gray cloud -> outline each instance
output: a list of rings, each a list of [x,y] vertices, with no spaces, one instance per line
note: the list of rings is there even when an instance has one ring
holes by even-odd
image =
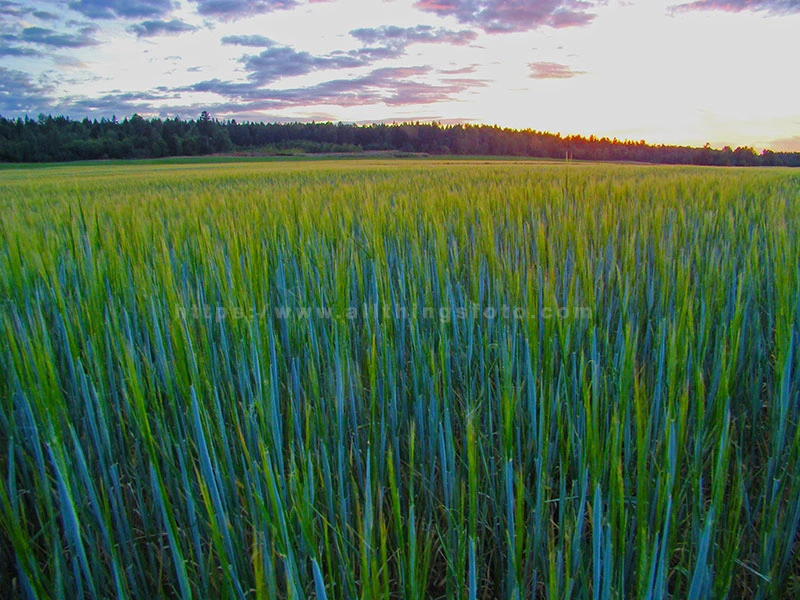
[[[36,50],[29,48],[14,46],[2,45],[0,48],[0,57],[8,56],[11,57],[20,57],[24,56],[37,57],[42,56],[42,53]]]
[[[180,91],[186,92],[213,93],[223,96],[234,98],[243,98],[253,95],[259,87],[249,82],[232,82],[221,80],[217,77],[209,80],[205,80],[180,89]]]
[[[174,0],[74,0],[68,4],[70,8],[92,19],[133,18],[147,18],[159,17],[169,14],[175,7]]]
[[[25,16],[31,9],[28,8],[17,2],[4,0],[0,0],[0,18],[10,17],[21,18]]]
[[[476,32],[469,30],[456,31],[424,25],[418,25],[414,27],[403,28],[394,26],[387,26],[376,28],[363,28],[352,30],[349,34],[363,43],[388,47],[405,47],[413,43],[441,43],[459,45],[464,45],[474,40],[477,36]]]
[[[39,27],[29,27],[22,30],[17,39],[22,42],[30,43],[61,48],[80,48],[95,45],[99,43],[90,35],[96,30],[91,27],[84,27],[77,33],[66,33],[47,28]]]
[[[299,52],[289,47],[283,46],[274,46],[266,49],[257,55],[245,57],[243,61],[245,68],[249,73],[250,78],[255,82],[261,84],[273,82],[288,76],[296,76],[306,74],[323,65],[324,59],[316,57],[305,51]]]
[[[363,60],[349,54],[325,56],[315,56],[305,51],[298,51],[286,46],[273,46],[267,48],[258,54],[244,57],[242,61],[251,81],[260,84],[270,83],[286,77],[303,75],[317,70],[351,68],[365,65]]]
[[[583,71],[574,71],[567,65],[551,62],[541,61],[539,62],[528,63],[531,70],[530,77],[534,79],[568,79],[583,74]]]
[[[698,10],[717,10],[727,12],[733,12],[752,11],[765,12],[772,15],[785,15],[789,14],[800,13],[800,0],[697,0],[692,2],[676,5],[671,8],[674,11],[680,12]]]
[[[25,114],[47,110],[50,104],[48,97],[53,90],[33,81],[27,73],[16,70],[0,67],[0,114]]]
[[[312,86],[286,89],[268,89],[252,82],[236,83],[213,80],[202,82],[192,86],[174,89],[163,87],[144,92],[123,92],[115,90],[96,97],[75,96],[53,101],[53,88],[35,83],[23,72],[0,68],[0,114],[34,114],[41,112],[99,117],[112,115],[186,113],[195,113],[202,109],[239,116],[257,114],[261,111],[329,105],[346,107],[382,103],[388,106],[405,106],[429,104],[451,99],[457,95],[472,88],[485,86],[486,82],[475,79],[445,79],[435,82],[422,82],[418,78],[432,74],[431,66],[376,69],[362,76],[351,79],[335,79]],[[186,92],[211,92],[223,97],[219,103],[186,104],[181,102],[181,95]]]
[[[222,44],[243,46],[250,47],[259,47],[268,48],[275,45],[274,41],[264,36],[258,35],[235,35],[231,36],[226,36],[221,39]]]
[[[262,48],[262,51],[254,55],[246,55],[240,59],[251,83],[262,85],[274,82],[283,78],[304,75],[315,71],[354,68],[367,66],[378,60],[397,57],[403,54],[406,42],[398,42],[394,45],[381,47],[365,47],[346,52],[339,51],[327,55],[317,56],[305,51],[298,51],[290,47],[276,44],[273,40],[259,35],[242,35],[222,37],[223,44]],[[364,39],[370,37],[365,30],[359,34]]]
[[[448,79],[435,83],[419,82],[415,78],[430,73],[431,67],[378,68],[365,75],[350,79],[336,79],[307,87],[276,90],[263,88],[251,83],[234,83],[217,80],[205,81],[181,91],[212,92],[225,97],[231,101],[216,106],[216,111],[235,112],[258,110],[274,110],[293,107],[321,105],[352,106],[381,103],[392,106],[428,104],[450,99],[456,95],[471,88],[486,86],[484,81],[473,79]]]
[[[488,32],[503,32],[526,31],[546,26],[557,28],[588,25],[596,16],[590,11],[596,6],[596,1],[582,0],[419,0],[415,5],[422,10],[445,16],[454,16],[462,23],[478,26]]]
[[[47,11],[37,9],[31,6],[9,0],[0,0],[0,20],[8,18],[19,21],[30,15],[42,21],[54,21],[59,19],[58,15]]]
[[[415,43],[438,43],[458,45],[464,45],[474,40],[477,36],[475,32],[468,30],[456,31],[424,25],[419,25],[414,27],[403,28],[394,26],[387,26],[376,28],[361,28],[350,31],[350,35],[366,45],[361,48],[345,53],[336,53],[331,56],[346,56],[366,64],[381,60],[396,58],[404,55],[408,46]]]
[[[260,84],[271,83],[285,77],[297,76],[320,70],[354,68],[367,66],[377,61],[402,56],[405,52],[407,46],[413,43],[434,43],[467,44],[477,36],[474,32],[466,30],[456,31],[422,25],[408,28],[386,27],[367,29],[357,29],[350,32],[353,37],[365,44],[377,44],[346,52],[341,51],[317,57],[305,51],[297,51],[290,47],[277,45],[273,40],[259,35],[247,35],[229,36],[222,38],[222,43],[252,47],[265,48],[257,55],[247,55],[241,59],[251,81]]]
[[[233,82],[214,79],[200,82],[186,89],[195,92],[213,92],[236,100],[266,101],[263,95],[268,93],[272,102],[293,103],[295,97],[310,98],[312,103],[317,103],[319,98],[336,97],[336,103],[373,101],[377,98],[384,102],[413,103],[422,99],[427,93],[434,99],[441,92],[449,93],[466,80],[452,80],[437,86],[410,81],[400,82],[393,97],[374,92],[372,82],[383,78],[386,73],[410,73],[406,71],[375,69],[368,75],[351,79],[338,79],[308,88],[298,88],[294,90],[264,90],[264,86],[288,77],[300,76],[316,71],[366,67],[377,61],[402,56],[408,45],[415,43],[435,43],[466,44],[476,38],[476,33],[468,30],[457,31],[421,25],[407,28],[389,27],[355,29],[349,33],[366,46],[350,51],[340,51],[320,56],[277,44],[269,38],[259,35],[238,35],[221,38],[223,44],[263,48],[258,54],[244,56],[240,60],[248,74],[246,82]]]
[[[63,101],[58,104],[56,109],[65,113],[88,115],[109,115],[113,114],[128,115],[135,113],[153,113],[152,101],[168,99],[175,96],[164,94],[156,94],[149,92],[136,93],[115,91],[96,98],[74,97]]]
[[[43,21],[55,21],[59,19],[58,15],[47,11],[39,10],[34,10],[31,14],[37,18]]]
[[[297,5],[296,0],[190,0],[197,5],[197,11],[202,15],[218,17],[224,19],[233,19],[260,14],[291,8]]]
[[[135,34],[138,38],[147,37],[152,37],[167,34],[177,34],[186,32],[195,31],[197,28],[182,21],[177,19],[173,19],[169,21],[161,20],[148,20],[129,27],[128,31]]]
[[[383,103],[389,106],[428,104],[451,99],[455,95],[474,87],[483,87],[485,82],[468,79],[455,79],[445,80],[438,83],[428,83],[416,81],[412,78],[430,73],[430,67],[400,67],[377,69],[362,77],[349,80],[342,79],[326,82],[305,90],[295,90],[292,99],[293,103],[305,103],[311,101],[316,104],[357,105],[364,103]]]
[[[53,62],[61,67],[85,69],[88,66],[84,62],[77,58],[71,56],[57,55],[52,56]]]

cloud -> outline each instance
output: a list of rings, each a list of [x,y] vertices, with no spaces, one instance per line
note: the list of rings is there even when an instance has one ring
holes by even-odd
[[[551,62],[541,61],[539,62],[528,63],[531,70],[530,77],[534,79],[568,79],[585,73],[582,71],[574,71],[567,65]]]
[[[249,82],[231,82],[222,80],[218,78],[208,79],[182,88],[178,91],[188,92],[211,93],[227,97],[238,98],[244,98],[253,95],[259,87]]]
[[[59,19],[58,15],[47,11],[39,10],[32,11],[32,15],[39,19],[43,21],[55,21]]]
[[[243,56],[240,60],[248,74],[249,81],[259,85],[275,82],[283,78],[304,75],[315,71],[354,68],[368,66],[377,61],[390,58],[395,58],[404,54],[406,45],[414,41],[429,41],[440,35],[443,40],[457,40],[461,43],[465,43],[473,37],[470,32],[453,32],[421,26],[416,28],[388,28],[356,30],[350,33],[357,39],[369,43],[379,41],[384,44],[376,47],[364,47],[349,51],[339,51],[320,56],[281,45],[266,37],[259,35],[242,35],[226,36],[221,39],[223,44],[263,48],[258,54]]]
[[[18,21],[24,19],[30,15],[42,21],[55,21],[59,19],[59,16],[51,12],[38,9],[34,6],[27,5],[9,0],[0,0],[0,21],[10,17]]]
[[[338,57],[343,59],[346,57],[356,65],[368,65],[377,61],[397,58],[405,54],[405,46],[389,46],[363,47],[353,50],[345,52],[341,51],[332,52],[329,57]]]
[[[52,59],[55,64],[63,68],[80,69],[86,69],[87,67],[86,63],[77,58],[70,56],[57,55],[53,55]]]
[[[456,31],[421,25],[415,27],[403,28],[393,26],[367,29],[357,29],[350,32],[351,36],[365,44],[376,44],[345,52],[341,51],[319,56],[277,44],[269,38],[259,35],[238,35],[222,37],[223,44],[263,48],[260,53],[253,55],[246,55],[240,60],[248,74],[248,79],[252,82],[261,85],[274,82],[283,78],[304,75],[315,71],[354,68],[368,66],[377,61],[402,56],[405,52],[407,46],[413,43],[434,43],[467,44],[476,37],[475,33],[467,30]]]
[[[260,87],[251,83],[236,83],[221,81],[217,79],[202,82],[177,91],[210,92],[224,97],[229,101],[216,105],[215,111],[237,114],[247,111],[272,110],[323,105],[342,106],[357,106],[382,103],[388,106],[398,106],[428,104],[451,99],[458,94],[472,88],[485,86],[486,82],[475,79],[446,79],[433,83],[418,80],[421,76],[429,75],[431,67],[388,67],[374,70],[364,75],[350,79],[335,79],[311,86],[285,89],[273,89]]]
[[[48,98],[52,90],[33,81],[29,75],[21,71],[0,67],[0,114],[24,114],[46,110],[50,104]]]
[[[241,61],[248,72],[250,81],[260,84],[270,83],[286,77],[303,75],[317,70],[351,68],[365,65],[364,60],[348,54],[323,56],[315,56],[305,51],[297,51],[290,47],[273,45],[256,55],[246,55]]]
[[[324,59],[317,58],[305,51],[299,52],[287,46],[274,46],[266,49],[256,55],[244,57],[243,62],[251,80],[260,84],[273,82],[288,76],[296,76],[306,74],[323,65]]]
[[[170,13],[175,7],[173,0],[137,0],[133,1],[125,0],[74,0],[68,4],[70,8],[92,19],[133,18],[161,17]]]
[[[430,71],[430,67],[398,67],[377,69],[363,76],[352,79],[338,79],[325,82],[309,88],[291,90],[283,98],[293,104],[304,104],[310,101],[315,104],[329,104],[347,106],[369,103],[384,102],[388,104],[403,104],[408,102],[414,94],[421,100],[423,95],[432,95],[435,85],[416,82],[411,78],[424,75]]]
[[[752,11],[765,12],[771,15],[784,15],[800,13],[800,0],[697,0],[692,2],[676,5],[672,7],[672,12],[681,12],[699,10],[717,10],[727,12],[733,12]]]
[[[15,46],[2,45],[0,48],[0,57],[8,56],[11,57],[20,57],[24,56],[37,57],[42,56],[42,53],[34,49]]]
[[[444,69],[438,70],[442,74],[450,75],[465,74],[469,74],[475,72],[477,65],[471,65],[450,69]]]
[[[357,29],[350,32],[351,36],[366,45],[354,50],[333,52],[326,55],[316,55],[281,45],[262,35],[235,35],[222,38],[223,44],[262,48],[258,54],[248,54],[239,59],[247,73],[247,81],[241,82],[224,81],[217,78],[200,82],[188,87],[185,91],[215,93],[239,101],[258,101],[268,104],[270,108],[301,104],[307,100],[312,104],[331,101],[342,106],[358,102],[423,103],[423,98],[431,98],[430,102],[437,101],[441,94],[451,94],[465,86],[476,84],[477,80],[448,80],[438,85],[407,80],[388,87],[396,91],[392,94],[377,93],[376,87],[387,87],[386,74],[407,75],[413,71],[375,69],[370,74],[350,79],[336,79],[316,86],[286,90],[264,90],[264,86],[288,77],[295,77],[317,71],[359,68],[372,65],[376,61],[403,56],[408,45],[415,43],[444,43],[464,45],[474,40],[477,34],[468,30],[455,31],[423,25],[405,28],[391,26]],[[460,74],[468,71],[459,70],[450,74]]]
[[[421,10],[435,13],[441,16],[455,16],[459,22],[479,27],[490,33],[526,31],[546,26],[557,28],[588,25],[596,16],[591,12],[597,2],[586,0],[420,0],[415,4]]]
[[[173,89],[162,87],[142,92],[123,92],[115,90],[96,97],[75,96],[53,100],[54,87],[35,83],[27,73],[0,68],[0,114],[35,114],[39,112],[79,115],[100,116],[140,114],[195,113],[202,109],[236,116],[257,114],[261,111],[311,107],[326,105],[347,107],[381,103],[387,106],[403,106],[424,105],[452,99],[469,89],[486,86],[486,82],[475,79],[444,79],[437,81],[424,81],[434,72],[430,66],[375,69],[364,75],[350,79],[333,79],[313,86],[284,89],[269,89],[252,82],[238,83],[212,80],[185,87]],[[221,102],[196,104],[181,102],[184,92],[210,92],[222,97]]]
[[[99,44],[91,35],[95,30],[91,27],[85,27],[77,33],[63,33],[52,29],[40,27],[29,27],[22,30],[17,39],[23,42],[61,48],[80,48]]]
[[[191,0],[197,7],[197,11],[202,15],[218,17],[224,19],[233,19],[260,14],[291,8],[297,5],[296,0]]]
[[[131,115],[135,113],[149,114],[153,112],[153,101],[168,99],[172,96],[161,94],[155,94],[148,92],[124,92],[115,91],[96,98],[76,97],[67,99],[59,103],[55,109],[66,113],[89,115],[109,115],[113,114],[124,115]]]
[[[259,47],[268,48],[275,45],[274,41],[264,36],[258,35],[233,35],[231,36],[226,36],[221,39],[222,44],[252,47]]]
[[[464,45],[474,40],[477,36],[476,32],[469,30],[456,31],[424,25],[418,25],[414,27],[403,28],[395,26],[387,26],[376,28],[363,28],[352,30],[349,34],[365,44],[379,45],[385,47],[405,47],[413,43],[443,43],[457,45]]]
[[[404,55],[408,46],[415,43],[438,43],[458,45],[464,45],[474,40],[478,36],[475,32],[467,30],[456,31],[424,25],[420,25],[413,27],[404,28],[393,26],[387,26],[376,28],[363,28],[350,31],[350,35],[365,45],[360,48],[345,52],[334,52],[325,57],[320,57],[323,66],[330,68],[347,68],[370,65],[377,61],[397,58]]]
[[[147,37],[152,37],[167,34],[177,34],[185,32],[195,31],[197,28],[182,21],[177,19],[173,19],[169,21],[161,20],[148,20],[132,26],[128,28],[128,31],[135,34],[138,38]]]
[[[235,83],[213,80],[202,82],[179,91],[212,92],[227,98],[229,102],[218,105],[215,110],[230,113],[240,113],[250,110],[269,110],[320,105],[353,106],[382,103],[391,106],[428,104],[450,99],[471,88],[486,86],[484,81],[472,79],[447,79],[434,83],[419,81],[418,78],[431,72],[431,67],[399,67],[376,69],[365,75],[350,79],[334,79],[313,86],[278,90],[260,87],[251,83]]]
[[[18,3],[12,1],[0,0],[0,18],[5,17],[13,17],[22,18],[31,10]]]

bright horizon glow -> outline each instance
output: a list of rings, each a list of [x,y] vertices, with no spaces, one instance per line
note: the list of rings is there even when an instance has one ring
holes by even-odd
[[[0,115],[8,117],[64,114],[72,118],[141,115],[194,117],[206,108],[214,117],[272,121],[340,121],[361,123],[415,121],[461,122],[680,145],[745,146],[800,152],[800,81],[796,77],[796,57],[800,55],[800,2],[780,0],[699,0],[700,10],[675,8],[688,0],[439,0],[388,0],[381,2],[361,0],[149,0],[128,5],[122,0],[14,1],[0,2]]]

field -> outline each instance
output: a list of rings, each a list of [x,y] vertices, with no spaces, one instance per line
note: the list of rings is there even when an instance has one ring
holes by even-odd
[[[0,170],[0,586],[12,596],[48,598],[565,598],[777,598],[800,594],[800,174],[778,169],[727,169],[521,162],[325,161],[80,165]]]

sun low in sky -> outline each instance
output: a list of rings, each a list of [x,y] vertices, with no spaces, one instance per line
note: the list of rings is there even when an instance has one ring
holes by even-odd
[[[0,0],[0,116],[13,117],[43,113],[77,118],[139,115],[192,118],[207,109],[215,118],[264,121],[317,121],[374,122],[413,121],[466,122],[673,144],[746,146],[800,151],[800,0],[252,0],[88,0],[52,1]]]

